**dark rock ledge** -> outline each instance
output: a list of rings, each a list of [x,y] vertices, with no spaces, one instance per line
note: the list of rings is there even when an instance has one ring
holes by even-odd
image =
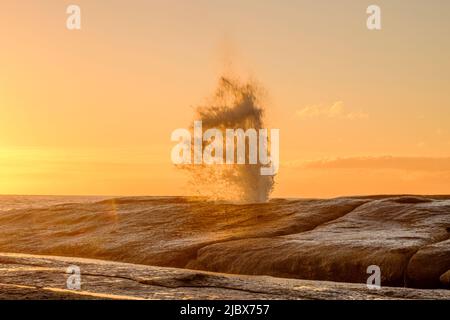
[[[0,299],[446,299],[450,299],[450,290],[430,290],[384,287],[379,290],[369,290],[366,285],[345,283],[278,278],[267,276],[254,276],[236,275],[163,267],[158,267],[88,259],[0,253]],[[68,277],[67,268],[72,265],[80,266],[81,274],[81,290],[68,290],[66,282]]]

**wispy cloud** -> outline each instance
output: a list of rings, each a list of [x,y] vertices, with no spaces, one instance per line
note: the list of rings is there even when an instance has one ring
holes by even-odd
[[[296,115],[301,118],[313,118],[318,117],[333,118],[353,120],[356,119],[366,119],[370,116],[366,112],[360,111],[348,111],[344,105],[342,101],[338,101],[330,106],[315,105],[311,106],[307,106],[304,108],[296,111]]]
[[[355,157],[331,159],[312,161],[293,161],[284,164],[288,167],[295,167],[303,169],[388,169],[401,170],[424,171],[450,171],[450,157],[443,157],[439,158],[429,157],[403,157],[384,156],[380,157]]]

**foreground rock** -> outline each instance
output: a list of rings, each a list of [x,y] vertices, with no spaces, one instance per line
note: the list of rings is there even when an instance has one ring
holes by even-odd
[[[189,263],[187,267],[228,273],[265,274],[293,278],[329,280],[347,282],[365,282],[367,266],[376,265],[381,268],[382,284],[397,286],[408,285],[414,287],[432,288],[441,287],[439,278],[441,274],[450,268],[450,245],[448,227],[450,223],[450,202],[411,198],[396,198],[371,201],[360,206],[351,212],[337,219],[319,226],[312,230],[278,237],[265,237],[224,242],[206,246],[199,250],[197,257]]]
[[[448,270],[448,271],[441,275],[440,280],[442,285],[447,288],[450,288],[450,270]]]
[[[290,278],[366,283],[368,266],[377,264],[381,269],[382,285],[433,288],[447,287],[440,278],[450,267],[450,197],[377,196],[318,200],[273,200],[268,203],[241,205],[213,203],[187,198],[168,197],[164,198],[145,197],[112,199],[93,203],[72,203],[32,209],[19,209],[0,212],[0,251],[84,257],[151,265],[206,270],[217,272],[254,275],[267,275]]]
[[[424,290],[386,287],[379,290],[370,290],[364,285],[276,278],[264,276],[242,276],[190,270],[119,263],[96,260],[0,253],[0,299],[446,299],[450,299],[450,290]],[[67,278],[71,275],[66,273],[68,266],[78,266],[81,271],[81,290],[67,290]]]
[[[407,284],[413,287],[431,288],[438,287],[450,287],[448,281],[442,280],[440,275],[444,275],[450,267],[450,240],[439,242],[420,248],[412,257],[408,265],[406,276]]]

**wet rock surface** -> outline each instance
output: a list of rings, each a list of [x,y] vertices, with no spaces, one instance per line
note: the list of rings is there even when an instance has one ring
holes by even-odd
[[[441,275],[440,280],[441,284],[445,287],[449,289],[450,289],[450,270],[448,270],[448,271]]]
[[[432,288],[439,287],[442,282],[440,278],[450,267],[450,240],[445,240],[447,241],[438,242],[421,248],[414,254],[409,263],[407,270],[406,277],[407,285],[413,287]]]
[[[446,299],[450,299],[450,290],[427,290],[383,287],[378,290],[369,290],[365,285],[277,278],[265,276],[252,276],[223,274],[191,270],[120,263],[96,260],[74,258],[0,253],[0,299]],[[75,265],[80,268],[81,285],[80,290],[71,290],[67,288],[67,278],[73,274],[67,273],[67,267]]]
[[[30,209],[22,208],[0,212],[0,251],[92,258],[158,266],[185,268],[235,274],[259,275],[303,279],[365,283],[368,277],[367,268],[372,264],[381,268],[381,284],[387,286],[408,286],[422,288],[446,288],[440,277],[449,269],[450,207],[450,196],[374,196],[369,197],[349,197],[325,200],[315,199],[287,200],[276,199],[264,204],[237,204],[213,203],[196,199],[179,197],[144,197],[111,199],[92,203],[70,203]]]
[[[222,272],[252,274],[266,274],[292,278],[315,279],[348,282],[364,282],[367,277],[367,266],[376,265],[381,269],[381,282],[385,285],[431,288],[440,287],[439,275],[450,268],[450,241],[446,240],[449,236],[446,229],[450,221],[450,204],[449,200],[433,201],[410,201],[411,198],[394,198],[369,201],[341,217],[318,226],[312,230],[273,238],[265,237],[225,242],[204,247],[199,250],[197,258],[189,263],[188,267]]]

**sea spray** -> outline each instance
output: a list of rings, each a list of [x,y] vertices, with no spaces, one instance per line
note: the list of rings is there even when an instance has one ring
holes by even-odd
[[[192,193],[198,196],[205,197],[210,200],[246,203],[267,202],[274,186],[274,176],[260,174],[262,163],[250,164],[248,148],[246,147],[245,164],[232,164],[212,165],[200,164],[179,166],[187,171],[190,177],[189,185]],[[262,89],[252,82],[242,83],[238,80],[229,78],[221,77],[216,92],[208,101],[206,105],[198,107],[196,111],[196,120],[202,120],[203,131],[214,128],[225,131],[227,129],[253,129],[258,130],[263,128],[263,120],[264,110],[262,106]],[[234,150],[238,146],[234,144]]]

